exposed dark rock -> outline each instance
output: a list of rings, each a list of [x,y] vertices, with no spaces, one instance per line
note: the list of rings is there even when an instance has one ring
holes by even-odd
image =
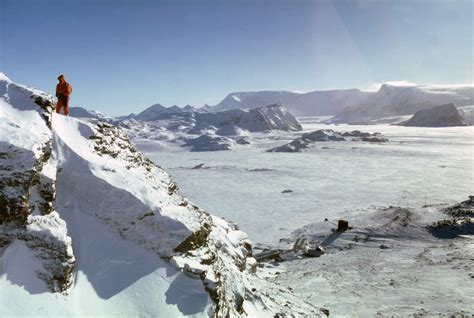
[[[222,136],[202,135],[202,136],[189,140],[182,147],[191,147],[191,151],[211,151],[230,150],[235,143],[232,139]]]
[[[380,143],[389,141],[387,140],[389,139],[379,137],[364,137],[363,136],[362,141],[369,142]]]
[[[304,255],[306,256],[313,257],[319,257],[325,253],[325,251],[323,247],[318,245],[319,246],[313,247],[309,247],[304,251]]]
[[[450,218],[438,221],[428,226],[428,230],[435,236],[439,238],[450,239],[458,237],[460,235],[474,235],[474,223],[472,219],[474,215],[474,196],[469,196],[469,199],[460,203],[448,207],[443,210]]]
[[[240,137],[235,140],[236,143],[240,145],[246,145],[251,144],[250,139],[247,137]]]
[[[349,230],[349,224],[347,220],[341,219],[338,222],[338,226],[336,230],[336,231],[341,232],[343,232]]]
[[[460,203],[451,206],[445,209],[445,212],[449,215],[453,217],[474,217],[474,196],[469,196],[469,199]]]
[[[446,239],[452,239],[457,237],[460,235],[474,235],[474,224],[471,218],[465,217],[467,218],[457,218],[441,220],[433,223],[432,225],[428,226],[428,230],[436,237]]]
[[[259,262],[269,261],[270,260],[279,261],[282,259],[281,256],[281,251],[279,250],[265,250],[261,252],[254,255],[253,257]]]
[[[430,127],[442,127],[459,126],[463,126],[467,125],[463,118],[454,105],[455,104],[449,103],[451,104],[446,104],[427,109],[420,110],[415,113],[412,118],[407,121],[399,124],[405,126]]]
[[[211,231],[211,226],[208,224],[204,224],[201,229],[193,233],[181,243],[173,250],[176,252],[183,253],[188,252],[188,251],[197,249],[205,244],[209,235]]]
[[[304,149],[309,148],[310,145],[316,142],[341,141],[352,140],[352,141],[379,142],[387,142],[388,139],[380,137],[375,137],[381,135],[378,133],[374,133],[372,134],[355,130],[351,132],[347,132],[343,133],[336,132],[330,129],[325,130],[319,130],[312,132],[303,134],[301,137],[297,138],[289,143],[269,149],[268,152],[300,152]],[[328,147],[324,147],[321,149],[328,149]]]

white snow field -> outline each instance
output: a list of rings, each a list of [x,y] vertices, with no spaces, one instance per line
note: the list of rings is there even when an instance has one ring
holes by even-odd
[[[252,144],[238,147],[228,151],[202,152],[190,152],[172,143],[138,138],[134,140],[138,148],[166,169],[180,185],[182,192],[194,202],[217,215],[238,223],[254,242],[273,244],[296,229],[313,222],[336,217],[350,217],[373,207],[396,205],[407,207],[418,207],[425,204],[452,203],[465,200],[474,188],[474,137],[474,127],[428,128],[404,127],[385,125],[358,126],[354,125],[332,125],[314,124],[302,119],[304,131],[295,133],[275,132],[268,134],[253,134]],[[315,143],[315,147],[301,153],[267,153],[268,149],[287,143],[303,133],[319,129],[332,129],[339,132],[358,130],[366,132],[381,132],[389,141],[382,144],[346,141],[325,142]],[[205,169],[191,169],[202,163]],[[293,193],[280,193],[286,189],[291,189]]]
[[[468,232],[451,239],[439,238],[429,233],[427,226],[446,217],[441,211],[447,205],[466,200],[474,191],[474,127],[422,128],[381,125],[360,126],[348,125],[322,125],[319,118],[302,118],[303,132],[274,132],[267,134],[251,134],[252,144],[236,147],[228,151],[190,152],[168,141],[135,138],[135,142],[148,156],[165,167],[179,183],[184,194],[201,206],[226,219],[238,223],[258,248],[277,248],[288,250],[298,237],[305,237],[314,245],[322,244],[327,253],[316,259],[292,255],[282,262],[268,262],[259,272],[262,277],[286,287],[304,299],[328,309],[331,317],[472,317],[474,313],[474,241],[472,225],[468,224]],[[339,132],[358,130],[371,133],[379,132],[390,141],[382,143],[370,143],[358,141],[338,141],[316,142],[309,148],[300,153],[272,153],[265,150],[285,144],[306,132],[318,129],[332,129]],[[345,218],[354,229],[341,235],[331,230],[340,218]],[[407,215],[395,208],[383,210],[391,205],[409,209]]]
[[[166,171],[155,165],[136,150],[122,131],[112,125],[51,114],[50,96],[11,81],[0,73],[0,163],[3,167],[0,174],[0,282],[0,317],[38,316],[43,317],[183,317],[232,316],[273,317],[277,314],[301,316],[326,316],[319,308],[298,298],[290,291],[256,275],[256,260],[251,256],[252,246],[246,234],[220,218],[211,215],[194,205],[179,193],[178,187]]]

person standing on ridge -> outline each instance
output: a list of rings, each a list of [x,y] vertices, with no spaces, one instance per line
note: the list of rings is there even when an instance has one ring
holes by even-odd
[[[56,87],[56,96],[58,99],[56,109],[56,113],[60,114],[62,108],[64,108],[64,115],[68,116],[69,112],[69,97],[72,92],[72,86],[67,82],[66,81],[64,75],[59,75],[57,79],[59,80],[59,82]]]

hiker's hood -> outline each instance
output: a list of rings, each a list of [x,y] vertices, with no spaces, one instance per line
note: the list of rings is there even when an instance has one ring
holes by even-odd
[[[60,74],[62,75],[59,75],[57,79],[61,82],[65,82],[65,78],[64,75]]]

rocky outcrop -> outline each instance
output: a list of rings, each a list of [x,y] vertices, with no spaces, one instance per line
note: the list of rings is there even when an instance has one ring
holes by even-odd
[[[222,136],[218,136],[206,134],[199,137],[188,140],[182,147],[190,147],[191,151],[201,152],[202,151],[211,151],[230,150],[236,143],[232,139]]]
[[[54,105],[50,96],[38,91],[12,82],[4,76],[0,76],[0,90],[4,94],[0,98],[0,105],[5,116],[6,125],[1,127],[3,131],[0,135],[0,165],[1,169],[0,178],[0,248],[6,247],[16,240],[23,241],[42,263],[42,269],[37,271],[36,275],[44,281],[52,292],[65,292],[72,285],[72,274],[75,262],[70,238],[67,234],[66,224],[54,209],[56,191],[55,186],[56,169],[51,160],[52,145],[50,129]]]
[[[381,137],[379,133],[374,133],[372,134],[355,130],[356,131],[342,133],[336,132],[330,129],[326,130],[319,130],[312,132],[303,134],[302,136],[294,140],[289,143],[269,149],[267,152],[300,152],[304,149],[308,148],[316,142],[339,141],[344,141],[348,140],[369,142],[378,143],[388,142],[388,139]]]
[[[474,214],[474,196],[469,196],[468,200],[444,208],[443,211],[446,214],[447,218],[433,222],[431,225],[427,226],[428,230],[436,237],[441,238],[455,238],[461,235],[474,235],[474,224],[473,220]]]
[[[428,127],[444,127],[459,126],[463,126],[467,125],[463,118],[454,105],[455,104],[449,103],[451,104],[446,104],[427,109],[420,110],[415,113],[412,118],[407,121],[399,124],[403,126]]]

